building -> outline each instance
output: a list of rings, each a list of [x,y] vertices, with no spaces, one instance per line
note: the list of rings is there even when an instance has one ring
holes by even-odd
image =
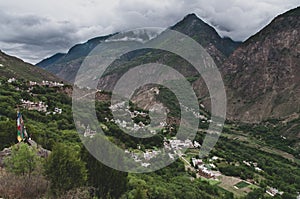
[[[34,86],[38,85],[38,83],[34,81],[30,81],[29,84],[30,86]]]
[[[201,165],[199,168],[198,174],[203,177],[209,179],[214,178],[216,177],[214,173],[206,168],[204,165]]]
[[[45,81],[43,80],[41,84],[42,86],[57,87],[63,87],[64,85],[64,84],[56,82],[49,81]]]
[[[184,141],[180,140],[172,139],[170,140],[169,140],[171,148],[174,149],[180,149],[178,150],[185,148],[194,148],[194,146],[191,140],[188,139]]]
[[[96,131],[91,130],[89,126],[90,125],[88,125],[84,133],[84,137],[88,137],[92,138],[96,135]]]
[[[55,107],[54,112],[54,114],[62,114],[62,109]]]
[[[195,141],[194,142],[194,147],[196,148],[200,148],[201,146],[201,144],[199,142]]]
[[[10,78],[10,80],[9,78],[7,82],[10,83],[15,82],[17,80],[14,78]]]
[[[21,99],[21,106],[26,109],[31,110],[35,110],[41,112],[47,112],[48,104],[47,106],[44,102],[40,101],[38,102],[34,102],[27,100]]]
[[[278,189],[274,188],[270,187],[272,188],[270,188],[265,192],[268,194],[273,197],[278,194],[281,195],[285,192],[280,192]]]
[[[141,163],[141,166],[146,167],[146,168],[152,164],[148,163]]]
[[[197,168],[204,163],[203,162],[201,159],[192,158],[192,161],[193,167]]]
[[[148,150],[143,154],[145,160],[148,161],[153,158],[157,156],[158,155],[158,151],[156,151],[152,150],[154,151]]]

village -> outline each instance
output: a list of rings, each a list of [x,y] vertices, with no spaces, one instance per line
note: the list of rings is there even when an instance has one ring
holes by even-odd
[[[135,149],[125,149],[124,152],[136,162],[140,164],[143,167],[147,167],[151,166],[151,162],[162,153],[166,153],[170,159],[175,159],[179,158],[185,165],[187,171],[194,173],[196,178],[200,178],[214,184],[218,184],[218,186],[230,191],[245,192],[249,192],[254,188],[259,186],[252,180],[243,180],[237,177],[227,176],[221,173],[218,169],[216,162],[223,160],[216,156],[214,156],[204,160],[197,157],[197,153],[201,147],[201,143],[189,139],[181,140],[175,137],[164,137],[163,146],[161,149],[154,148],[150,149],[143,149],[139,146]],[[124,129],[125,129],[136,134],[140,133],[143,134],[148,133],[153,136],[157,133],[157,129],[161,129],[167,127],[167,121],[162,120],[153,127],[142,122],[135,123],[130,121],[136,117],[146,118],[148,114],[142,111],[132,110],[131,112],[129,107],[126,107],[125,103],[121,103],[110,107],[111,111],[117,111],[121,110],[128,115],[127,119],[112,119],[104,118],[108,122],[113,122]],[[55,106],[53,110],[49,110],[48,104],[42,101],[33,101],[22,99],[21,98],[19,106],[30,111],[36,111],[44,113],[48,115],[62,114],[63,109]],[[35,86],[60,87],[64,85],[60,83],[44,81],[41,83],[33,82],[29,82],[29,88],[27,92],[31,92],[32,88]],[[211,121],[201,114],[192,109],[183,106],[185,111],[192,112],[195,117],[199,119],[203,123],[210,123]],[[284,192],[268,185],[266,192],[269,196],[274,197],[277,195],[283,195]],[[257,163],[244,160],[243,164],[249,167],[253,167],[255,171],[259,173],[264,171],[259,167]],[[96,135],[96,131],[92,129],[88,124],[82,136],[92,138]],[[12,83],[17,80],[14,78],[10,78],[7,83]],[[183,151],[193,151],[192,155],[183,153]]]
[[[221,173],[216,165],[217,162],[225,160],[216,156],[204,160],[197,157],[200,151],[201,145],[200,143],[188,139],[184,140],[177,139],[176,137],[169,138],[165,137],[162,149],[148,149],[142,150],[138,145],[137,149],[126,149],[125,153],[131,157],[135,162],[139,163],[143,167],[147,167],[151,166],[151,161],[161,154],[167,153],[170,159],[180,158],[186,166],[186,170],[195,173],[195,177],[208,181],[213,184],[217,184],[221,187],[230,191],[240,193],[248,193],[252,191],[252,189],[259,188],[256,182],[252,180],[243,180],[237,177],[227,176]],[[145,130],[150,127],[141,122],[132,126],[130,126],[128,121],[118,119],[116,120],[112,119],[112,121],[122,127],[132,131],[137,131],[141,129]],[[132,118],[136,117],[137,115],[141,115],[145,116],[145,114],[138,111],[130,112],[129,107],[125,107],[125,103],[120,103],[110,107],[113,111],[117,111],[121,109],[125,112]],[[210,123],[211,121],[201,114],[192,109],[189,108],[182,105],[185,111],[189,111],[190,112],[203,123]],[[266,192],[269,196],[274,197],[277,195],[281,195],[284,193],[276,188],[268,186]],[[256,172],[259,173],[264,172],[258,165],[256,162],[249,162],[244,159],[243,164],[249,167],[253,167]],[[157,128],[163,128],[167,126],[166,121],[161,121]],[[184,153],[181,151],[193,151],[193,155],[189,155],[189,153]],[[153,131],[150,133],[154,134],[157,132]]]
[[[20,102],[19,107],[32,111],[36,111],[45,113],[45,115],[50,115],[50,114],[54,115],[58,114],[62,114],[62,108],[56,107],[55,106],[53,110],[48,110],[48,106],[45,102],[41,101],[33,101],[22,99],[20,99]],[[28,86],[29,84],[29,87],[27,91],[30,95],[34,95],[30,92],[32,91],[34,86],[57,87],[55,88],[63,87],[64,85],[63,83],[48,81],[43,81],[40,83],[32,81],[29,81]],[[8,79],[7,82],[11,84],[12,83],[17,81],[17,79],[13,77]],[[19,87],[15,87],[16,91],[20,91],[20,89]]]

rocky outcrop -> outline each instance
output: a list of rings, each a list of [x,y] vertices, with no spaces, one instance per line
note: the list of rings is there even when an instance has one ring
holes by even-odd
[[[28,145],[37,149],[37,155],[40,157],[45,158],[49,156],[51,152],[51,151],[45,149],[38,145],[35,141],[31,140],[28,140],[27,143]],[[8,147],[10,148],[5,148],[1,151],[0,152],[0,167],[4,167],[4,159],[9,156],[10,156],[12,151],[12,147]],[[17,145],[20,143],[15,144]]]
[[[227,92],[229,99],[228,113],[229,119],[237,120],[247,122],[258,122],[270,118],[280,118],[285,117],[300,111],[300,21],[299,8],[297,8],[277,17],[266,27],[258,33],[249,39],[234,52],[226,62],[222,69],[228,89]]]

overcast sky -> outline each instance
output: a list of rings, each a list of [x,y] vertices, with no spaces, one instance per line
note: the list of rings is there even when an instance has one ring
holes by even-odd
[[[300,5],[299,0],[253,0],[249,1],[241,0],[47,0],[0,0],[0,49],[9,54],[19,57],[28,62],[35,63],[46,57],[54,54],[58,52],[65,52],[76,43],[83,42],[91,38],[133,28],[148,27],[168,27],[174,24],[190,13],[195,13],[202,19],[216,28],[221,36],[228,36],[235,40],[240,41],[244,40],[255,33],[271,21],[275,16]]]

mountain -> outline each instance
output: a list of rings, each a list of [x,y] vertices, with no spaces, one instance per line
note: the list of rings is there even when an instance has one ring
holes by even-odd
[[[44,68],[48,66],[49,65],[57,63],[57,62],[67,54],[63,53],[56,53],[56,54],[50,57],[46,58],[40,62],[36,64],[38,66]]]
[[[20,59],[6,54],[1,51],[0,52],[0,73],[1,77],[13,78],[12,77],[19,79],[22,79],[40,82],[43,80],[54,81],[61,81],[61,79],[60,79],[54,75],[44,70],[39,67],[26,63]]]
[[[171,27],[170,29],[178,31],[187,35],[191,37],[201,44],[208,51],[215,61],[217,65],[221,65],[237,46],[241,45],[239,42],[235,42],[228,38],[221,38],[215,30],[210,26],[197,17],[194,13],[186,16],[183,20]],[[73,82],[76,75],[78,69],[85,57],[98,45],[113,35],[107,35],[109,36],[100,37],[92,39],[82,44],[78,44],[71,48],[67,54],[57,54],[38,63],[37,66],[40,66],[53,73],[65,80]],[[136,58],[145,55],[149,51],[142,53],[134,53],[130,55],[130,59],[136,59],[136,62],[140,61]],[[152,58],[148,56],[147,59],[149,60]],[[128,59],[128,56],[125,58]]]
[[[87,55],[99,44],[107,39],[113,35],[106,35],[108,36],[98,37],[94,38],[87,41],[86,43],[78,44],[72,47],[66,54],[62,53],[58,53],[50,57],[45,59],[38,63],[36,65],[45,69],[48,71],[69,82],[73,82],[76,74],[82,62]]]
[[[243,43],[235,42],[228,38],[223,38],[219,36],[215,29],[210,26],[200,19],[194,14],[189,14],[181,21],[169,28],[178,31],[187,35],[194,39],[204,47],[213,58],[220,70],[223,76],[227,91],[228,103],[228,119],[248,122],[257,122],[271,118],[284,118],[294,113],[300,112],[300,72],[299,59],[300,55],[299,32],[300,28],[299,21],[299,7],[277,17],[266,27]],[[68,53],[64,55],[58,55],[43,61],[38,65],[68,81],[73,82],[78,69],[87,54],[97,45],[110,37],[110,36],[94,38],[83,44],[77,45],[70,49]],[[100,83],[105,89],[110,90],[125,70],[138,64],[153,62],[154,58],[161,63],[165,63],[164,60],[173,60],[168,64],[178,70],[187,77],[193,76],[193,71],[187,69],[188,63],[183,62],[164,52],[147,52],[132,54],[115,63],[113,68],[104,77],[100,79]],[[193,86],[201,96],[207,96],[207,90],[203,81],[199,80],[193,82]],[[208,108],[210,104],[205,104]]]
[[[227,91],[229,99],[228,114],[230,119],[239,120],[247,122],[256,122],[270,118],[277,118],[286,117],[292,114],[300,112],[300,18],[300,7],[299,7],[277,17],[266,27],[243,43],[229,58],[224,65],[223,71],[228,89]]]
[[[173,30],[175,30],[187,35],[195,40],[211,53],[210,47],[213,47],[219,51],[224,55],[227,57],[242,43],[240,42],[236,42],[229,38],[221,38],[219,34],[217,33],[215,29],[203,21],[194,14],[190,14],[186,16],[185,16],[183,20],[179,22],[175,25],[170,28]]]

